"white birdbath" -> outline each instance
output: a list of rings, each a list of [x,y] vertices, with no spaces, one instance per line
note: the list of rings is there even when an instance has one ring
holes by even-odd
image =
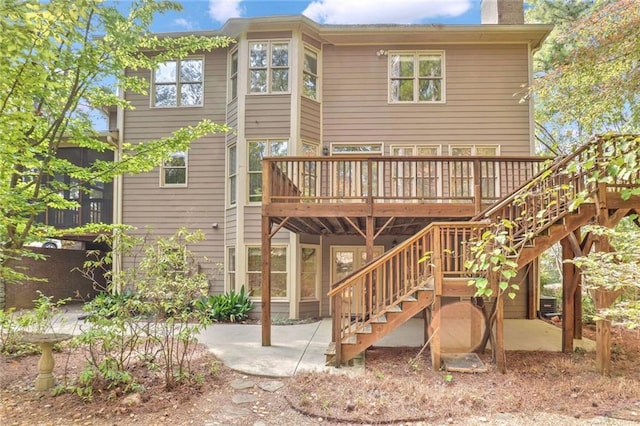
[[[23,335],[23,340],[29,343],[37,344],[41,349],[41,356],[38,363],[38,369],[39,373],[35,381],[35,389],[38,391],[45,391],[55,386],[55,378],[52,373],[55,363],[52,351],[54,344],[70,339],[74,335],[61,333],[33,333]]]

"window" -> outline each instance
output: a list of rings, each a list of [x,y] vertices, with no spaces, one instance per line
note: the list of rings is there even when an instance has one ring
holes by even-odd
[[[474,197],[473,184],[474,180],[473,169],[473,164],[469,161],[455,161],[451,163],[450,178],[451,186],[450,190],[453,197]],[[480,165],[480,181],[482,194],[482,198],[499,198],[499,171],[498,164],[494,162],[482,162]],[[464,157],[477,156],[496,156],[500,154],[500,147],[496,145],[452,145],[449,148],[451,156],[460,156]]]
[[[300,300],[314,300],[318,299],[318,277],[320,276],[319,271],[319,248],[312,246],[302,246],[301,251],[300,294]]]
[[[349,154],[360,155],[382,155],[383,145],[382,143],[361,143],[357,144],[341,143],[332,143],[331,146],[331,155],[345,155]]]
[[[269,156],[273,157],[278,156],[283,156],[287,155],[287,149],[288,141],[284,140],[265,140],[261,141],[249,141],[248,145],[249,149],[248,173],[249,189],[249,202],[260,202],[262,199],[262,159]]]
[[[237,99],[238,81],[238,52],[234,51],[231,55],[230,66],[230,100]]]
[[[272,247],[271,252],[271,296],[275,298],[287,298],[287,251],[286,247]],[[248,247],[247,266],[247,280],[248,286],[247,290],[250,291],[253,297],[261,297],[262,276],[261,247]]]
[[[263,42],[251,42],[249,46],[250,55],[249,60],[249,72],[250,78],[249,91],[252,93],[281,93],[289,91],[289,63],[288,59],[289,47],[289,42],[261,41]]]
[[[158,107],[203,106],[203,59],[192,59],[174,60],[165,62],[160,64],[154,73],[153,106]]]
[[[369,162],[361,160],[348,160],[331,162],[330,164],[333,169],[330,173],[332,181],[332,186],[333,196],[337,197],[342,202],[362,202],[368,194],[369,186],[371,186],[372,194],[381,196],[384,189],[382,185],[378,185],[378,175],[382,175],[381,163],[375,162],[372,163],[371,172],[372,179],[369,185]],[[331,146],[331,155],[376,156],[382,155],[383,151],[383,143],[333,143]]]
[[[431,52],[426,52],[407,52],[389,53],[389,99],[391,103],[416,102],[444,102],[444,52],[439,51]]]
[[[303,95],[312,99],[317,100],[318,98],[318,54],[314,51],[305,47],[304,51],[303,74]]]
[[[437,160],[421,160],[417,159],[407,162],[399,161],[396,163],[392,163],[392,196],[402,198],[409,198],[415,200],[435,201],[441,194],[441,162]],[[435,156],[440,155],[441,151],[440,145],[398,145],[390,147],[391,156]]]
[[[235,247],[227,247],[227,283],[229,289],[235,289],[236,265],[236,252]]]
[[[161,177],[161,186],[165,187],[168,186],[186,186],[187,182],[187,156],[186,152],[178,152],[171,154],[169,159],[164,161],[160,171]]]
[[[229,205],[236,205],[237,187],[237,149],[236,145],[228,146],[228,157],[227,155],[228,163],[228,201]]]

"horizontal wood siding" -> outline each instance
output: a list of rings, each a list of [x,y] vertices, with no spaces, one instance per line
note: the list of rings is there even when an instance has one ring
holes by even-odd
[[[245,137],[248,139],[257,139],[276,138],[289,139],[290,134],[291,116],[291,95],[247,95],[245,102]]]
[[[248,244],[253,244],[257,243],[260,244],[262,232],[261,211],[261,207],[259,206],[252,205],[246,207],[244,211],[244,226],[245,242]],[[276,244],[280,245],[289,243],[289,236],[290,232],[282,229],[272,237],[272,244]],[[275,224],[272,228],[275,228]]]
[[[226,221],[224,225],[224,229],[227,245],[235,245],[237,230],[237,209],[235,207],[227,209],[226,214]]]
[[[289,39],[293,36],[291,31],[270,31],[268,32],[251,32],[247,33],[247,40],[259,40],[280,39]]]
[[[321,103],[305,97],[301,97],[301,109],[300,132],[302,140],[320,142],[321,138]]]
[[[446,104],[388,104],[388,57],[375,54],[380,46],[363,46],[339,47],[327,45],[323,50],[323,112],[324,140],[332,142],[361,142],[382,141],[387,145],[401,143],[443,144],[443,153],[448,153],[448,144],[501,144],[501,155],[528,155],[530,151],[529,126],[529,108],[527,103],[520,103],[522,88],[528,81],[527,45],[453,45],[447,46],[429,45],[408,47],[402,46],[396,50],[444,50],[446,65]],[[395,46],[385,46],[385,50],[395,50]]]
[[[212,223],[224,224],[225,190],[225,134],[209,135],[193,142],[188,154],[188,188],[160,188],[159,168],[137,175],[124,177],[123,203],[123,222],[137,227],[142,234],[147,227],[152,228],[154,237],[172,235],[179,228],[184,226],[192,230],[201,229],[205,234],[206,240],[191,247],[196,256],[209,258],[200,262],[200,268],[210,276],[210,292],[223,292],[223,279],[215,279],[215,263],[224,262],[224,229],[212,229]],[[195,124],[204,118],[223,123],[226,118],[226,79],[221,77],[226,73],[226,52],[221,50],[205,54],[204,79],[205,103],[204,107],[162,108],[150,108],[149,96],[127,94],[126,98],[136,109],[127,112],[124,123],[124,141],[133,143],[165,137],[178,128]],[[149,71],[141,71],[137,74],[149,79]],[[125,258],[125,266],[132,266],[133,259]]]
[[[319,317],[319,301],[301,301],[299,304],[299,316],[298,314],[299,319],[315,318]]]

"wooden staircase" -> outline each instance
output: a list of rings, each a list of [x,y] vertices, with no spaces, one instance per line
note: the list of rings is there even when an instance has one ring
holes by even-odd
[[[335,284],[329,294],[332,300],[333,314],[333,341],[328,360],[334,365],[339,365],[352,359],[399,326],[422,311],[430,310],[437,316],[442,296],[473,296],[476,288],[467,284],[474,278],[465,267],[465,262],[473,257],[468,244],[478,240],[487,229],[506,232],[508,242],[520,269],[528,264],[551,246],[602,214],[607,214],[614,208],[630,207],[625,202],[624,191],[638,186],[639,175],[610,175],[610,161],[629,155],[638,157],[640,137],[635,136],[619,136],[612,144],[609,138],[599,138],[585,145],[571,155],[557,161],[526,184],[468,222],[432,223],[413,236]],[[631,197],[631,205],[640,211],[640,199]],[[434,364],[439,364],[439,353],[432,357]],[[601,179],[592,179],[595,171]],[[439,348],[437,344],[432,346],[432,350]]]

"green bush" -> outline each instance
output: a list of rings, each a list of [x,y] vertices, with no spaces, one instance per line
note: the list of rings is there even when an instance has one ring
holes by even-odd
[[[250,298],[250,293],[245,291],[244,286],[242,286],[239,292],[232,290],[225,294],[204,296],[193,303],[194,309],[209,317],[209,318],[214,321],[240,322],[248,318],[248,314],[253,308],[253,304]]]

